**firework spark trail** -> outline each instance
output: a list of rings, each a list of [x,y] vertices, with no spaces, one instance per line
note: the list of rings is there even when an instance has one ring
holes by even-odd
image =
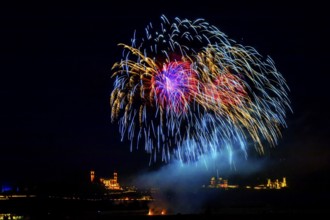
[[[286,126],[285,118],[286,110],[291,108],[287,94],[288,88],[282,75],[277,71],[271,57],[263,58],[253,47],[245,47],[228,38],[225,34],[202,19],[192,20],[175,18],[172,23],[163,15],[158,29],[150,23],[145,30],[145,36],[137,38],[135,33],[131,45],[119,44],[123,49],[123,59],[113,65],[114,89],[111,94],[111,115],[112,121],[118,120],[122,141],[126,136],[131,142],[131,149],[143,140],[147,152],[151,155],[150,160],[155,160],[160,155],[163,161],[168,161],[172,155],[183,161],[195,161],[202,155],[208,153],[216,153],[226,148],[229,152],[238,146],[241,150],[246,151],[246,143],[249,138],[253,141],[258,152],[264,153],[263,142],[267,142],[272,146],[276,145],[281,134],[279,129]]]

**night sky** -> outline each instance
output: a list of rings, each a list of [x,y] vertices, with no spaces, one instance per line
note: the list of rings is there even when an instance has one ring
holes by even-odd
[[[129,43],[135,29],[141,33],[149,22],[158,23],[162,14],[170,18],[179,17],[193,20],[202,17],[241,44],[252,46],[262,54],[271,56],[277,68],[284,75],[291,90],[289,96],[292,102],[293,114],[288,114],[288,128],[282,130],[283,137],[277,147],[268,151],[262,159],[267,159],[263,175],[285,176],[294,180],[304,180],[307,186],[314,184],[324,187],[330,183],[326,176],[329,172],[330,150],[328,140],[330,136],[329,103],[329,14],[324,6],[318,4],[310,5],[301,2],[297,5],[263,1],[251,3],[205,0],[196,5],[190,1],[159,1],[158,5],[150,3],[120,1],[116,3],[99,4],[55,5],[0,5],[0,150],[0,181],[51,181],[85,173],[92,169],[101,175],[110,175],[115,170],[127,177],[149,169],[149,156],[141,149],[130,154],[128,141],[121,143],[117,125],[110,122],[110,112],[109,97],[112,89],[111,70],[112,65],[121,58],[121,48],[117,46],[118,42]],[[316,178],[316,183],[310,180]]]

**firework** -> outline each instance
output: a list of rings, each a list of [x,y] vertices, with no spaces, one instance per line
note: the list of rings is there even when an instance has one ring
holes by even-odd
[[[248,140],[252,142],[259,153],[264,153],[264,143],[275,146],[281,134],[279,129],[286,126],[285,118],[286,109],[290,109],[287,93],[288,89],[284,79],[275,67],[271,57],[262,57],[254,48],[243,46],[230,39],[216,27],[211,25],[202,19],[192,20],[175,18],[172,23],[163,15],[159,27],[150,23],[145,29],[144,35],[139,36],[135,33],[130,45],[124,44],[119,44],[123,49],[122,59],[113,65],[114,88],[111,94],[111,118],[113,122],[118,121],[122,140],[127,137],[131,144],[131,149],[143,144],[145,149],[151,156],[151,161],[161,157],[163,161],[168,161],[173,156],[183,161],[195,161],[202,155],[226,150],[230,155],[236,147],[245,152]]]

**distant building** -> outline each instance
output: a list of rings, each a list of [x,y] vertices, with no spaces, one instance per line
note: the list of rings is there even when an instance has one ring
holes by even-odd
[[[286,188],[288,187],[286,179],[286,177],[283,177],[281,182],[279,179],[275,179],[275,181],[272,181],[269,177],[267,180],[266,184],[261,184],[253,186],[248,186],[250,185],[243,187],[246,189],[264,190],[269,189],[281,189]],[[210,188],[227,189],[239,188],[239,185],[230,185],[227,179],[212,177],[210,180],[210,184],[206,187]],[[202,186],[205,187],[205,185]]]
[[[122,190],[122,188],[118,182],[118,176],[117,172],[114,172],[113,174],[113,178],[108,179],[106,178],[101,178],[99,179],[102,184],[104,184],[105,187],[110,190]],[[94,182],[95,180],[95,173],[94,171],[90,171],[90,176],[91,182]]]
[[[92,169],[92,171],[90,171],[90,176],[91,182],[94,182],[95,177],[95,173]]]
[[[233,188],[238,188],[238,185],[230,185],[228,184],[228,180],[226,179],[221,178],[221,177],[217,179],[214,177],[212,177],[210,181],[210,185],[207,187],[212,188],[220,188],[224,189]]]
[[[277,178],[275,181],[271,181],[270,177],[268,180],[267,178],[267,183],[266,187],[270,189],[279,189],[289,187],[287,186],[286,177],[283,177],[282,182],[280,182]]]
[[[100,178],[100,182],[104,184],[107,189],[114,190],[122,190],[122,189],[119,184],[118,181],[118,177],[116,172],[114,172],[113,177],[114,178],[110,179]]]

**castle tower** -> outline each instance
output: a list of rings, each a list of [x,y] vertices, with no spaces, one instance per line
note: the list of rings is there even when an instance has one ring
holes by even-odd
[[[267,179],[267,186],[268,188],[272,188],[272,186],[271,179]]]
[[[284,188],[282,187],[287,187],[286,178],[287,177],[283,177],[282,186],[280,187]]]
[[[114,172],[114,181],[116,184],[118,179],[117,172]]]
[[[95,174],[93,170],[91,171],[90,172],[90,178],[91,182],[94,182],[95,176]]]
[[[275,187],[276,189],[280,189],[280,185],[278,179],[276,179],[275,183]]]

